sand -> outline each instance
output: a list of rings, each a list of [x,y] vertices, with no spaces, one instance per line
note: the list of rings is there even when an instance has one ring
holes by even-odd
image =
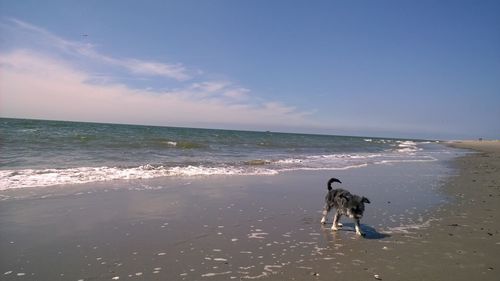
[[[498,142],[454,142],[453,146],[477,150],[451,163],[458,171],[444,186],[438,186],[430,192],[406,190],[399,186],[405,177],[397,176],[420,166],[386,166],[338,172],[342,179],[353,184],[354,190],[372,199],[361,227],[368,235],[363,238],[355,236],[351,221],[344,221],[344,229],[335,233],[320,224],[325,181],[332,172],[295,172],[274,176],[159,179],[129,183],[117,182],[4,192],[0,204],[0,279],[5,280],[334,280],[338,279],[373,280],[498,280],[500,264],[499,208],[500,204],[500,146]],[[372,178],[405,191],[398,196],[372,188],[356,189],[356,185],[369,185]],[[424,203],[414,205],[410,199],[419,196]]]
[[[370,260],[368,268],[385,280],[499,280],[500,260],[500,207],[500,141],[463,141],[448,144],[455,147],[473,150],[477,152],[460,158],[453,163],[458,169],[459,173],[444,186],[443,191],[454,199],[450,203],[438,208],[432,216],[434,218],[428,227],[395,235],[385,241],[388,245],[387,251],[381,251],[369,246]]]

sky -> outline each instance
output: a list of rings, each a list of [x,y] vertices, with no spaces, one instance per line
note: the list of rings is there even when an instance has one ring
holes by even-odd
[[[170,1],[14,1],[0,0],[0,116],[5,117],[190,127],[389,137],[440,139],[500,139],[500,1],[475,0],[319,1],[252,0]]]

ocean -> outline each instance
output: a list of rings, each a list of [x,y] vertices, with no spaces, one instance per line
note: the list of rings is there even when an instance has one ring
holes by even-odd
[[[148,126],[54,121],[14,119],[0,118],[0,190],[122,180],[135,180],[165,177],[203,177],[215,175],[274,175],[288,171],[303,170],[345,170],[377,165],[394,165],[411,162],[434,162],[451,153],[450,149],[436,142],[421,140],[284,133]]]

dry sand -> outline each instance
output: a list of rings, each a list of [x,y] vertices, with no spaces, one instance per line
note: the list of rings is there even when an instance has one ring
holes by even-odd
[[[28,197],[15,199],[19,192],[3,193],[5,200],[0,202],[0,280],[283,280],[474,280],[499,280],[500,260],[499,212],[500,200],[500,146],[498,142],[454,142],[453,146],[479,150],[453,162],[460,172],[438,191],[452,199],[437,205],[420,214],[400,214],[406,223],[404,227],[387,227],[397,215],[385,220],[383,209],[396,206],[375,198],[369,207],[361,228],[368,233],[364,239],[356,236],[349,221],[344,221],[345,229],[336,233],[320,225],[324,181],[331,172],[314,172],[292,173],[269,177],[249,177],[197,179],[159,179],[124,189],[122,183],[106,183],[78,187],[23,191]],[[395,167],[380,167],[372,169],[352,170],[341,175],[354,180],[361,173],[377,175],[375,170],[381,169],[380,178],[394,178],[402,172]]]

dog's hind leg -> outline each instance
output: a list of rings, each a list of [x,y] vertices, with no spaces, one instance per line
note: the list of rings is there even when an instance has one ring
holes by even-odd
[[[321,224],[325,224],[327,220],[327,218],[326,218],[331,208],[328,204],[326,204],[323,210],[322,214],[323,216],[321,220]]]

